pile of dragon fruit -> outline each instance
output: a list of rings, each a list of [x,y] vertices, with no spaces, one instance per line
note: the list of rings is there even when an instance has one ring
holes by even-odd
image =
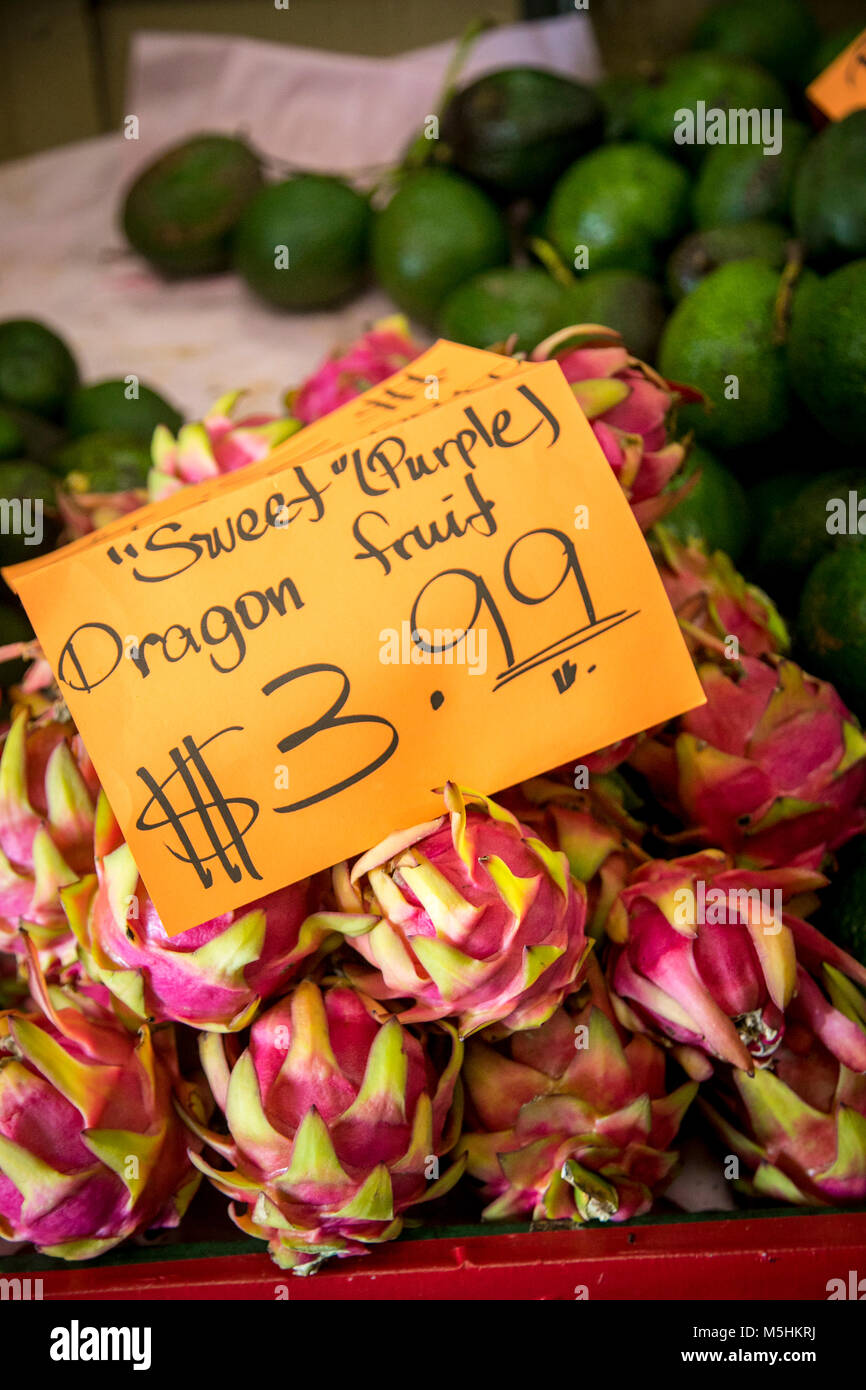
[[[677,1168],[680,1126],[699,1123],[722,1163],[736,1155],[743,1198],[816,1207],[866,1201],[866,968],[809,923],[840,847],[866,823],[866,739],[836,691],[789,659],[787,630],[769,598],[738,574],[727,556],[675,541],[662,520],[680,496],[688,442],[675,438],[680,389],[632,357],[616,334],[589,325],[556,335],[532,355],[557,358],[649,542],[708,697],[700,709],[490,797],[449,782],[437,820],[395,832],[361,856],[173,937],[167,936],[73,724],[37,651],[22,684],[8,692],[0,771],[0,1236],[70,1261],[95,1257],[127,1239],[180,1224],[203,1178],[221,1193],[238,1228],[265,1243],[277,1265],[303,1274],[396,1237],[458,1184],[486,1222],[624,1221],[651,1212]],[[419,352],[400,322],[386,321],[289,397],[290,417],[233,419],[234,398],[173,438],[162,426],[155,437],[151,497],[262,457],[282,438],[389,375]],[[140,496],[77,498],[74,534],[130,509]]]

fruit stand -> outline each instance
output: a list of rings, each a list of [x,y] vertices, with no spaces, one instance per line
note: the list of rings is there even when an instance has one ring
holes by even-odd
[[[866,189],[866,30],[824,23],[805,0],[709,5],[682,50],[621,71],[583,14],[492,28],[475,20],[456,41],[388,59],[357,58],[206,36],[143,36],[131,68],[124,132],[0,170],[12,278],[0,290],[0,1281],[2,1297],[71,1301],[496,1299],[855,1300],[866,1286],[866,512]],[[302,165],[272,112],[283,89],[292,123],[316,127]],[[51,238],[69,208],[54,288],[35,304]],[[389,123],[374,115],[377,89],[393,89]],[[178,88],[178,64],[201,78]]]

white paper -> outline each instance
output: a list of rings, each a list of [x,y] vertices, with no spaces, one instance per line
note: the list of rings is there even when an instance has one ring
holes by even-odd
[[[143,32],[132,46],[127,113],[139,117],[139,141],[112,134],[0,167],[0,317],[41,317],[71,342],[87,380],[133,374],[163,392],[187,417],[198,417],[222,392],[248,386],[250,409],[278,410],[281,393],[300,382],[338,343],[347,343],[376,318],[394,310],[387,296],[375,289],[336,310],[302,315],[279,313],[255,301],[233,274],[166,284],[127,248],[116,223],[122,192],[132,175],[161,148],[200,130],[241,131],[266,154],[305,167],[355,173],[371,165],[394,163],[430,111],[454,46],[445,43],[388,59],[371,59],[228,37]],[[587,15],[493,29],[480,37],[464,72],[465,79],[499,66],[518,63],[546,66],[587,81],[600,76],[598,53]]]

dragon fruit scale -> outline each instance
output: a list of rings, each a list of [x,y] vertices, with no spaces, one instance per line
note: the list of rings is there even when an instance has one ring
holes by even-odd
[[[645,777],[658,800],[679,817],[693,843],[721,847],[751,868],[805,862],[818,865],[826,851],[832,851],[863,829],[866,818],[866,737],[832,686],[806,673],[793,660],[775,658],[761,659],[744,655],[737,661],[704,662],[697,668],[706,697],[706,704],[682,716],[671,728],[639,742],[630,757],[630,765]]]
[[[736,1070],[722,1080],[700,1105],[730,1153],[737,1154],[751,1173],[746,1187],[752,1193],[798,1205],[819,1205],[866,1201],[866,998],[833,967],[824,967],[825,987],[837,1010],[844,1016],[856,1048],[859,1033],[860,1068],[854,1071],[839,1060],[806,1023],[790,1025],[770,1067],[750,1075]]]
[[[654,532],[656,560],[664,587],[691,650],[702,652],[708,647],[721,647],[734,636],[741,652],[754,657],[785,654],[790,646],[790,639],[784,622],[772,601],[762,590],[746,581],[723,551],[710,554],[699,540],[690,540],[686,545],[666,531],[662,524]]]
[[[343,863],[333,871],[335,897],[344,914],[341,930],[371,968],[345,962],[350,978],[375,998],[411,1000],[411,1006],[399,1015],[404,1023],[456,1017],[461,1038],[494,1022],[508,1029],[534,1028],[546,1019],[575,984],[589,948],[585,939],[586,895],[584,887],[570,877],[567,861],[496,802],[448,783],[444,793],[447,815],[390,837],[349,867]]]
[[[229,1170],[214,1168],[193,1153],[192,1160],[217,1188],[232,1199],[231,1217],[246,1234],[266,1240],[275,1263],[298,1274],[311,1274],[324,1260],[367,1253],[367,1247],[398,1236],[406,1209],[448,1192],[462,1174],[463,1162],[454,1163],[439,1175],[439,1161],[457,1141],[463,1113],[460,1076],[463,1048],[453,1028],[444,1024],[419,1036],[343,981],[320,987],[307,978],[253,1023],[248,1047],[232,1065],[226,1038],[213,1034],[200,1037],[201,1058],[216,1099],[226,1117],[228,1136],[220,1136],[189,1117],[195,1135],[231,1165]]]
[[[682,499],[694,482],[686,482],[681,488],[667,488],[685,460],[688,443],[668,438],[668,420],[678,399],[691,399],[693,394],[688,388],[672,385],[646,364],[631,356],[618,333],[602,326],[589,324],[564,328],[540,343],[530,355],[530,361],[557,359],[642,529],[645,533]]]
[[[188,1158],[189,1135],[174,1109],[174,1096],[203,1123],[207,1116],[205,1094],[180,1079],[171,1029],[128,1031],[112,1012],[108,992],[98,987],[45,986],[33,949],[29,969],[31,997],[40,1012],[10,1011],[0,1015],[0,1234],[4,1239],[30,1241],[44,1254],[75,1261],[100,1255],[131,1235],[178,1225],[201,1179]]]
[[[751,871],[740,869],[720,851],[710,850],[671,861],[655,860],[635,870],[620,896],[626,912],[608,962],[608,981],[620,1021],[627,1027],[668,1039],[688,1073],[703,1081],[712,1073],[711,1059],[720,1059],[748,1073],[771,1064],[791,1025],[807,1025],[837,1059],[854,1070],[866,1070],[866,1040],[827,995],[825,966],[850,979],[866,985],[866,969],[790,910],[825,879],[806,867]]]
[[[263,999],[280,991],[331,936],[326,917],[311,912],[311,884],[306,879],[171,937],[167,934],[102,792],[97,806],[95,840],[96,871],[63,891],[63,902],[88,975],[109,989],[137,1018],[179,1022],[205,1030],[236,1031],[248,1025]]]
[[[512,1034],[505,1042],[493,1046],[482,1038],[469,1040],[464,1070],[467,1104],[478,1126],[464,1135],[458,1147],[467,1154],[467,1173],[482,1182],[489,1202],[483,1214],[485,1220],[513,1219],[622,1221],[649,1211],[654,1198],[673,1174],[678,1155],[669,1150],[698,1086],[688,1081],[669,1092],[666,1085],[666,1056],[646,1035],[629,1036],[617,1023],[600,979],[593,979],[591,988],[573,996],[536,1030]]]
[[[631,791],[617,772],[588,775],[586,788],[574,788],[570,766],[531,779],[505,793],[503,800],[525,825],[531,826],[548,845],[565,853],[573,878],[584,885],[587,895],[587,934],[594,942],[603,940],[611,918],[623,912],[619,895],[633,869],[649,858],[640,845],[646,828],[630,813]]]
[[[236,420],[231,415],[244,392],[234,391],[220,397],[200,422],[184,424],[175,438],[166,426],[161,424],[156,427],[151,446],[153,466],[148,477],[148,492],[151,502],[168,496],[187,485],[201,482],[238,469],[263,458],[277,446],[301,428],[300,420],[257,414]]]
[[[89,760],[70,722],[52,717],[50,711],[32,722],[23,708],[16,712],[3,738],[0,754],[0,949],[22,956],[26,948],[20,928],[25,927],[48,972],[75,959],[75,942],[62,907],[61,889],[76,882],[80,875],[92,870],[94,817],[98,783]]]
[[[394,315],[378,321],[349,347],[332,355],[297,389],[287,393],[285,402],[292,414],[305,425],[312,423],[396,373],[421,353],[422,349],[411,337],[408,322],[403,315]]]

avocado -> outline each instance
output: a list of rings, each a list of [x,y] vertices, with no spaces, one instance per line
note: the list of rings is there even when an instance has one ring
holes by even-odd
[[[70,350],[61,337],[39,321],[23,319],[11,319],[0,322],[0,402],[8,406],[16,407],[53,421],[61,414],[70,393],[75,389],[79,379],[78,367]]]
[[[371,220],[370,200],[338,177],[315,174],[301,174],[261,190],[248,204],[237,226],[234,242],[234,266],[249,288],[266,302],[281,309],[308,310],[329,306],[361,288],[366,274]]]
[[[792,384],[814,418],[835,439],[844,445],[862,450],[866,444],[866,258],[849,263],[822,279],[812,276],[794,297],[788,334],[788,357]]]
[[[399,187],[387,205],[375,215],[372,239],[372,257],[376,277],[401,310],[426,325],[435,325],[443,302],[457,286],[479,272],[506,264],[509,257],[509,239],[501,211],[488,195],[461,175],[444,168],[427,168],[411,174]]]
[[[264,185],[259,158],[242,140],[221,134],[200,134],[164,152],[137,176],[126,194],[121,215],[123,229],[130,245],[166,276],[191,276],[223,271],[229,264],[232,232],[249,200]]]
[[[803,243],[807,258],[818,265],[831,267],[844,261],[866,256],[866,108],[854,112],[838,122],[828,124],[811,143],[798,167],[793,194],[793,219],[798,236]]]
[[[104,429],[134,434],[149,443],[157,424],[163,423],[173,432],[177,432],[183,422],[181,414],[156,391],[131,375],[122,379],[111,379],[80,387],[69,400],[66,421],[69,434],[75,439]]]
[[[602,140],[604,116],[601,102],[594,90],[553,72],[530,67],[513,67],[484,75],[451,97],[441,117],[440,134],[455,168],[502,198],[544,195],[567,166]]]
[[[675,303],[692,291],[706,276],[723,264],[752,257],[759,257],[780,270],[785,263],[786,253],[791,237],[784,227],[770,222],[755,221],[738,223],[692,232],[679,243],[669,258],[666,273],[667,289]]]
[[[687,220],[688,176],[679,165],[649,145],[634,141],[604,146],[580,158],[560,177],[551,196],[546,219],[547,237],[568,266],[593,271],[618,267],[652,276],[656,269],[659,249],[674,238]],[[585,246],[588,266],[577,265],[578,251]]]

